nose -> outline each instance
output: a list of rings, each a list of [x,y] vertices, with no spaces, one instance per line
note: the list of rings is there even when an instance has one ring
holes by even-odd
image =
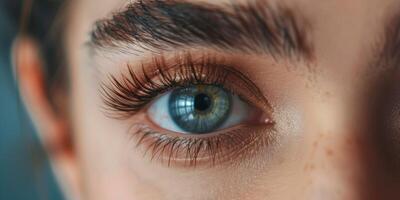
[[[363,184],[368,183],[369,180],[365,180],[369,170],[367,170],[368,162],[372,162],[365,159],[363,147],[363,140],[357,136],[352,135],[344,137],[343,133],[340,133],[326,130],[319,133],[311,144],[309,153],[303,164],[304,171],[307,182],[306,193],[308,197],[307,199],[332,199],[351,200],[362,199],[364,190],[363,188]]]
[[[306,154],[302,163],[304,175],[304,199],[344,200],[373,199],[396,199],[388,192],[389,184],[386,180],[386,173],[378,143],[374,138],[375,131],[369,130],[369,125],[362,116],[358,115],[355,109],[351,110],[343,107],[339,108],[340,103],[333,104],[320,104],[321,108],[316,110],[311,115],[314,123],[308,124],[308,134],[306,134]]]

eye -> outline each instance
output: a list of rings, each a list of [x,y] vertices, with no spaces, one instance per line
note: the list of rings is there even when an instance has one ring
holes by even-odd
[[[240,67],[230,59],[221,58],[210,55],[198,55],[194,57],[188,52],[166,60],[164,56],[156,57],[149,63],[144,63],[141,70],[129,65],[126,72],[117,77],[112,75],[107,83],[102,84],[101,92],[105,105],[107,116],[130,123],[128,132],[143,155],[150,155],[150,161],[156,160],[169,166],[213,166],[220,163],[233,161],[237,158],[243,158],[247,155],[254,156],[250,148],[256,149],[269,145],[274,135],[272,115],[272,108],[266,97],[257,86],[247,75],[239,71]]]
[[[160,127],[170,131],[187,134],[206,134],[223,129],[232,127],[243,123],[251,118],[252,108],[249,104],[244,101],[237,95],[233,94],[222,87],[214,85],[193,85],[191,86],[177,88],[162,95],[160,97],[153,101],[148,110],[148,116],[154,123]]]

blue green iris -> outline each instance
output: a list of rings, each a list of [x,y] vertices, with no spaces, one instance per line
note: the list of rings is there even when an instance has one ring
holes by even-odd
[[[221,87],[210,85],[195,85],[188,87],[180,88],[176,89],[172,92],[168,102],[170,116],[177,125],[184,131],[192,133],[208,133],[217,130],[226,120],[229,116],[231,108],[232,95]]]

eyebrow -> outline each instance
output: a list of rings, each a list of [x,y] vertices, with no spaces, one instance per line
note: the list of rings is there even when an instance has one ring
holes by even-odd
[[[393,70],[397,70],[400,66],[400,13],[390,18],[385,28],[385,32],[383,46],[381,53],[381,55],[379,55],[378,65],[384,68],[387,68]]]
[[[205,3],[196,3],[174,0],[170,1],[152,0],[140,0],[127,6],[123,11],[115,13],[110,18],[97,21],[91,34],[90,47],[106,50],[110,47],[118,48],[133,47],[137,50],[141,49],[151,51],[167,51],[179,48],[200,47],[212,48],[224,51],[238,51],[246,53],[267,54],[275,58],[281,56],[289,58],[304,58],[311,61],[313,57],[313,49],[307,33],[310,26],[301,16],[295,16],[295,12],[285,7],[271,7],[263,0],[258,0],[240,4],[233,3],[220,5],[216,5]]]

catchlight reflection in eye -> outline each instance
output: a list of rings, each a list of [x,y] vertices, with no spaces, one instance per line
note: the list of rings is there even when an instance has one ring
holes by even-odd
[[[242,123],[251,117],[251,106],[242,100],[238,96],[227,91],[221,87],[213,85],[194,85],[192,86],[177,88],[164,94],[155,100],[150,106],[148,113],[149,117],[156,125],[167,130],[180,133],[193,134],[204,134],[231,127]]]

